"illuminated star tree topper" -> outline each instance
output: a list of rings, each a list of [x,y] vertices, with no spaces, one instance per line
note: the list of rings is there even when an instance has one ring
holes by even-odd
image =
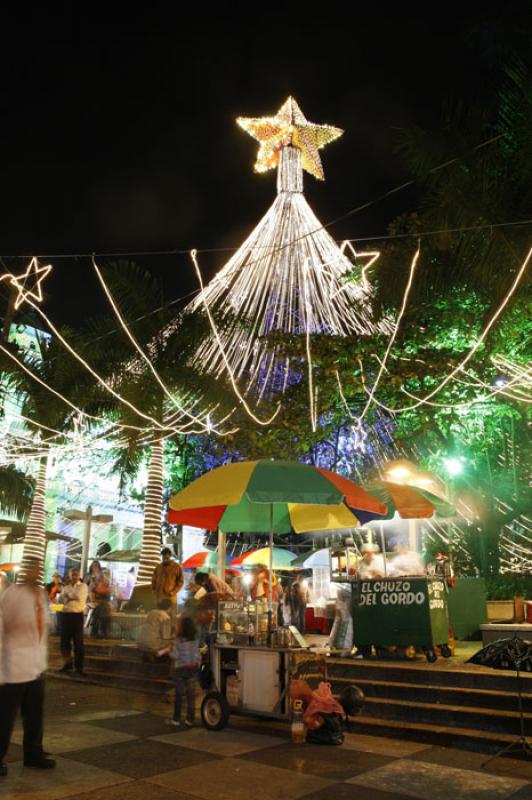
[[[278,346],[267,341],[270,334],[302,335],[319,334],[346,336],[390,332],[389,320],[374,320],[370,302],[372,289],[365,272],[379,254],[356,254],[357,263],[365,257],[370,259],[360,280],[348,278],[353,272],[353,263],[321,224],[306,201],[303,192],[303,169],[322,180],[323,170],[318,150],[342,135],[340,128],[308,122],[294,99],[289,97],[274,116],[259,118],[238,118],[238,124],[260,143],[255,169],[261,173],[277,167],[277,197],[269,210],[239,249],[187,308],[190,312],[207,308],[229,322],[219,337],[214,336],[200,348],[197,361],[203,363],[205,371],[217,374],[230,370],[233,378],[242,380],[244,390],[260,397],[273,394],[287,386],[291,372],[289,362],[278,353]]]
[[[274,117],[252,118],[239,117],[236,122],[254,138],[261,143],[255,166],[256,172],[264,172],[278,166],[280,162],[280,155],[283,148],[289,146],[299,149],[301,153],[301,168],[323,181],[324,174],[318,150],[339,137],[344,133],[341,129],[327,125],[319,125],[309,122],[305,117],[296,101],[290,96]]]

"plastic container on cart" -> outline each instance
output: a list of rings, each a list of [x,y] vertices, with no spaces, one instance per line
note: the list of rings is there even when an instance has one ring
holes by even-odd
[[[226,698],[229,705],[237,708],[241,702],[241,684],[238,675],[229,675],[226,680]]]

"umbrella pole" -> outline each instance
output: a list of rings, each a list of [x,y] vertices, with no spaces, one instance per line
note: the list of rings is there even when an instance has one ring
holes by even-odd
[[[225,533],[220,528],[218,531],[218,557],[217,570],[219,580],[224,580],[225,576],[226,548],[226,538]]]
[[[272,601],[273,579],[273,503],[269,503],[269,514],[270,523],[269,538],[269,594],[268,617],[268,646],[271,646],[271,642],[273,625],[273,610]]]
[[[384,533],[384,529],[383,522],[380,522],[379,527],[380,527],[381,541],[382,552],[383,556],[384,570],[384,577],[387,578],[387,568],[386,553]]]
[[[409,543],[409,549],[412,551],[417,552],[417,537],[416,518],[410,518],[408,527]]]

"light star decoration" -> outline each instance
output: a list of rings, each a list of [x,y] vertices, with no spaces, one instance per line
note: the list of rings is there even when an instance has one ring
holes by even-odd
[[[324,179],[323,169],[318,150],[342,135],[343,131],[338,128],[326,125],[317,125],[308,121],[304,116],[296,101],[290,96],[274,117],[252,118],[239,117],[236,122],[254,138],[260,142],[260,146],[255,167],[256,172],[263,172],[275,168],[279,163],[281,150],[287,146],[293,146],[301,151],[301,167],[320,180]]]
[[[19,276],[15,276],[10,273],[6,273],[0,277],[0,281],[8,279],[11,285],[19,291],[14,304],[16,311],[28,298],[32,298],[37,302],[42,302],[43,298],[42,293],[41,284],[44,279],[52,269],[52,265],[40,266],[36,257],[33,257],[25,272]],[[27,288],[28,281],[31,281],[31,287]]]
[[[380,251],[372,251],[358,252],[348,239],[341,244],[340,251],[343,257],[347,248],[350,250],[353,258],[354,266],[360,264],[363,259],[367,259],[362,268],[360,274],[363,288],[367,290],[371,287],[366,272],[370,269],[380,256]],[[344,284],[332,294],[330,299],[332,300],[343,291],[347,288],[350,282],[349,279],[352,273],[348,272],[343,276],[346,280]]]

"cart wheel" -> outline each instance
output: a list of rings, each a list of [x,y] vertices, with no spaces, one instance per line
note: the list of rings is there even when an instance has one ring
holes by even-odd
[[[447,645],[442,645],[440,649],[441,649],[441,653],[442,657],[447,658],[451,657],[452,653],[451,648]]]
[[[426,654],[426,658],[429,663],[433,663],[437,661],[437,656],[433,650],[427,650],[425,656]]]
[[[201,716],[203,724],[208,730],[220,730],[226,727],[230,714],[229,706],[224,696],[215,690],[207,693],[203,700],[201,707]]]

